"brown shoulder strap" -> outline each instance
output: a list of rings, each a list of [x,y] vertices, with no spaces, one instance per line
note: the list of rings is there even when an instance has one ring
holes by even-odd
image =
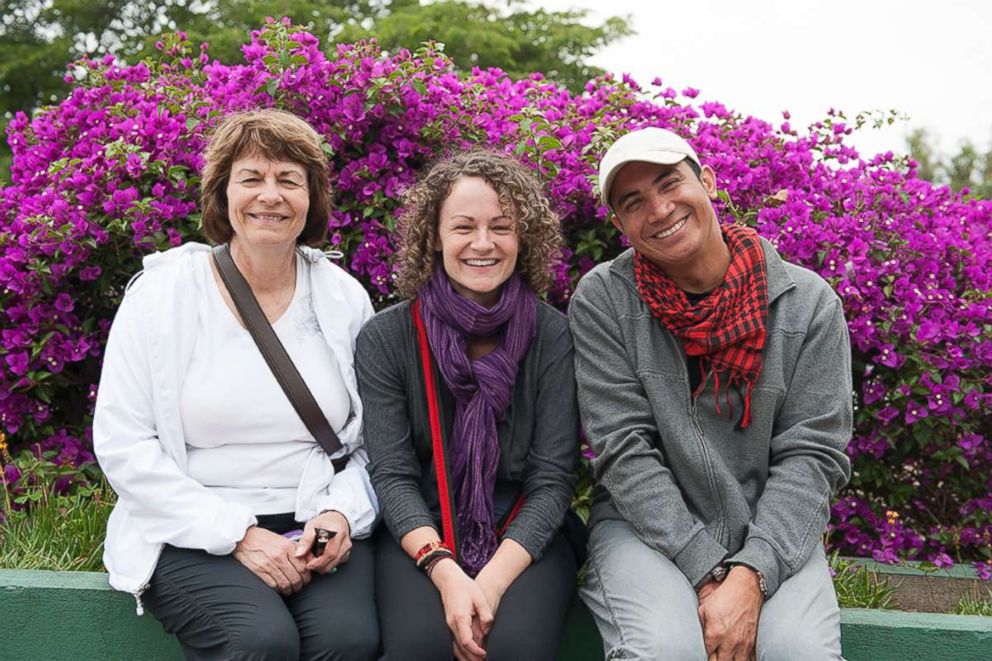
[[[245,325],[287,397],[309,431],[329,456],[343,448],[341,443],[261,309],[247,282],[234,262],[227,243],[213,247],[213,257],[222,279]]]

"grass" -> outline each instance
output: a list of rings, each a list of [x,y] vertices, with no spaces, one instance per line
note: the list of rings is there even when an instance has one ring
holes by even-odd
[[[18,510],[8,507],[0,527],[0,568],[15,569],[41,569],[63,571],[104,571],[102,560],[103,543],[107,522],[115,497],[107,482],[103,480],[94,486],[79,489],[73,495],[59,495],[50,484],[32,491],[24,509]],[[11,502],[4,483],[0,483],[0,489],[4,490],[4,501]]]
[[[894,598],[895,589],[889,585],[888,579],[875,572],[848,560],[840,558],[838,553],[834,552],[831,556],[829,562],[834,575],[834,584],[840,608],[854,608],[887,609],[897,608]]]
[[[986,598],[980,599],[972,595],[967,595],[961,599],[953,611],[954,614],[965,615],[975,615],[992,617],[992,590],[989,590]]]

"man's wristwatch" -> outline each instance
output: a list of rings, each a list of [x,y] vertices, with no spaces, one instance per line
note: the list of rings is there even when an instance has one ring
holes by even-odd
[[[720,564],[715,567],[709,572],[709,578],[714,581],[719,583],[723,581],[726,577],[729,570],[724,564]]]
[[[758,578],[759,589],[763,597],[766,598],[768,597],[768,592],[766,579],[761,571],[754,569],[755,572]]]

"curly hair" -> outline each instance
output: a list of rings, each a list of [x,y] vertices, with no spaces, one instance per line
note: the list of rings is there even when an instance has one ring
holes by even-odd
[[[508,155],[480,149],[476,149],[444,158],[433,165],[405,195],[404,210],[398,222],[399,244],[397,259],[397,292],[402,298],[415,299],[419,288],[430,278],[438,253],[435,249],[441,207],[456,181],[463,177],[478,177],[485,181],[497,194],[502,211],[513,218],[520,247],[516,267],[528,285],[539,295],[547,292],[553,281],[551,268],[560,258],[562,240],[559,217],[552,209],[539,181],[527,167]]]
[[[309,193],[309,207],[305,225],[297,239],[297,243],[315,246],[322,244],[326,238],[331,205],[328,162],[317,133],[306,121],[288,112],[274,109],[264,109],[255,111],[235,113],[222,120],[212,135],[206,150],[201,182],[201,203],[203,231],[207,238],[216,243],[223,243],[232,240],[233,232],[228,215],[227,188],[232,167],[236,160],[252,156],[259,156],[275,161],[288,161],[302,165],[307,174],[307,185]]]

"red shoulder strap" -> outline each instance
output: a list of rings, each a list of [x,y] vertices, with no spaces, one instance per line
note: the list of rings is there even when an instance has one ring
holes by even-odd
[[[411,306],[412,319],[417,336],[426,396],[432,440],[433,459],[436,471],[442,520],[442,530],[443,541],[452,550],[457,560],[458,556],[453,508],[453,495],[451,490],[440,416],[438,399],[439,395],[434,376],[433,363],[425,326],[420,313],[419,300],[415,300]]]

